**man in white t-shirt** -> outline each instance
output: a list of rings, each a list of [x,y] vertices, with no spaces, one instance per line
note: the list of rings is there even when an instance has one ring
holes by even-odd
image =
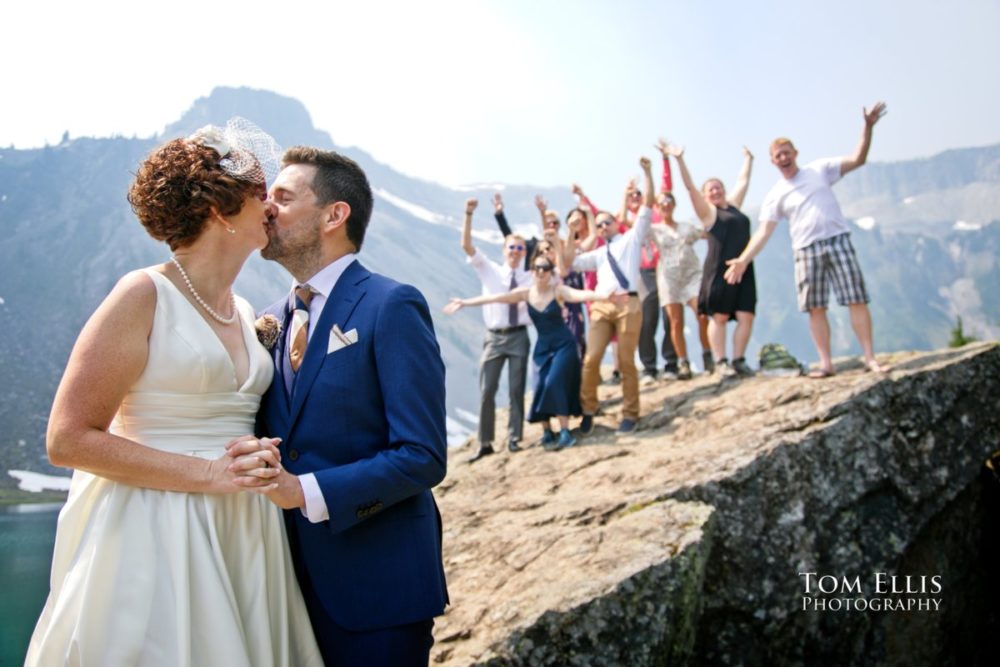
[[[795,259],[795,274],[800,310],[809,313],[810,331],[820,359],[818,368],[810,373],[810,377],[823,378],[834,374],[830,344],[830,330],[827,314],[829,286],[833,287],[839,303],[848,307],[852,326],[862,348],[867,370],[886,373],[890,367],[877,361],[873,351],[871,315],[867,305],[869,298],[850,238],[850,230],[832,191],[832,185],[849,172],[865,164],[870,146],[874,124],[886,113],[885,103],[879,102],[870,109],[863,109],[864,128],[862,137],[853,156],[817,160],[801,168],[797,164],[797,151],[790,140],[784,137],[773,140],[770,147],[771,160],[783,176],[765,198],[759,217],[760,225],[739,257],[730,261],[725,277],[732,284],[739,282],[748,264],[761,251],[780,220],[788,219]]]

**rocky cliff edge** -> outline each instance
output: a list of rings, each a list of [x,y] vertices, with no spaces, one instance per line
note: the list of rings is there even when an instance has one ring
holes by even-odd
[[[470,465],[471,446],[452,452],[449,476],[436,491],[444,522],[444,550],[452,604],[436,626],[432,663],[445,665],[966,664],[980,662],[986,634],[1000,629],[988,559],[995,558],[987,522],[997,525],[992,487],[983,472],[983,462],[1000,444],[1000,346],[988,343],[932,353],[902,353],[886,357],[895,367],[888,375],[867,374],[856,361],[840,361],[837,375],[824,380],[761,377],[722,382],[710,376],[642,388],[643,417],[635,434],[615,435],[619,388],[602,387],[602,413],[595,433],[567,451],[547,452],[537,445],[517,454],[502,452]],[[832,610],[833,599],[893,599],[892,609]],[[888,583],[907,576],[922,585],[922,592],[886,592]],[[894,608],[910,599],[938,600],[934,611]],[[532,426],[525,434],[529,444],[541,434]],[[818,610],[810,601],[822,597],[830,607]],[[816,589],[821,575],[826,579],[830,593]]]

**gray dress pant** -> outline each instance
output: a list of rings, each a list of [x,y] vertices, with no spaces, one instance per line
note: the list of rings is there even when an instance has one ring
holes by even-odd
[[[527,369],[530,350],[530,341],[526,327],[519,327],[512,331],[487,331],[480,363],[480,390],[481,394],[478,435],[480,446],[484,446],[493,442],[495,437],[495,396],[498,389],[500,377],[504,364],[508,363],[508,378],[510,402],[508,429],[509,437],[521,440],[522,436],[524,416],[524,403]]]

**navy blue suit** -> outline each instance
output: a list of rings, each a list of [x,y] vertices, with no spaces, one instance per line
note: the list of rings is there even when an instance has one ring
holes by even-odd
[[[263,398],[258,419],[258,434],[281,438],[282,465],[293,474],[314,473],[329,510],[329,521],[311,524],[298,509],[286,513],[289,538],[299,577],[324,656],[337,647],[324,646],[325,624],[330,620],[349,633],[365,633],[427,620],[442,613],[448,600],[441,551],[441,521],[431,490],[446,474],[445,372],[427,304],[418,290],[369,271],[354,260],[339,278],[317,321],[310,322],[311,335],[307,350],[289,396],[285,380],[291,371],[287,361],[287,334],[274,347],[275,379]],[[327,354],[330,332],[335,323],[344,334],[356,329],[358,341]],[[276,316],[288,332],[292,307],[286,299],[263,311]]]

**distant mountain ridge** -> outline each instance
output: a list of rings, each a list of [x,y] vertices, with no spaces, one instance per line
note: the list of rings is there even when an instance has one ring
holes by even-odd
[[[929,158],[892,163],[873,163],[852,174],[837,186],[838,195],[844,203],[845,214],[860,219],[869,218],[885,229],[906,232],[919,232],[939,237],[955,228],[981,227],[1000,217],[1000,145],[949,150]]]
[[[377,201],[360,261],[372,269],[417,286],[428,300],[448,369],[448,400],[454,438],[473,426],[478,406],[478,363],[484,323],[476,310],[447,318],[439,311],[450,296],[476,294],[480,287],[459,246],[460,215],[468,196],[481,200],[474,223],[477,244],[492,258],[501,256],[489,199],[502,186],[509,220],[528,235],[538,233],[534,195],[541,192],[558,211],[568,211],[575,203],[568,190],[487,184],[456,189],[403,175],[356,147],[337,147],[327,133],[316,128],[301,102],[266,91],[220,87],[199,100],[158,138],[71,139],[56,146],[27,150],[0,149],[0,320],[6,332],[0,339],[0,487],[14,483],[1,472],[13,468],[53,473],[44,455],[44,431],[51,399],[74,340],[87,317],[123,274],[167,259],[167,247],[151,240],[134,218],[124,197],[139,161],[159,142],[241,114],[273,134],[282,145],[309,144],[343,151],[367,170]],[[872,295],[878,349],[932,349],[944,345],[956,315],[962,315],[967,331],[981,338],[997,338],[1000,322],[997,253],[1000,248],[1000,228],[991,212],[1000,208],[1000,146],[947,152],[926,160],[887,165],[871,164],[846,178],[837,191],[848,215],[874,217],[870,231],[856,228],[855,236]],[[788,234],[780,229],[756,264],[760,299],[750,356],[765,342],[781,341],[803,360],[814,359],[804,316],[796,311]],[[253,256],[237,282],[237,291],[261,308],[286,294],[292,279],[278,266]],[[834,350],[838,354],[852,353],[854,343],[842,310],[835,308]],[[906,198],[953,201],[949,211],[903,203]],[[981,225],[979,229],[953,230],[958,216]],[[926,190],[911,189],[910,174],[918,174]]]

